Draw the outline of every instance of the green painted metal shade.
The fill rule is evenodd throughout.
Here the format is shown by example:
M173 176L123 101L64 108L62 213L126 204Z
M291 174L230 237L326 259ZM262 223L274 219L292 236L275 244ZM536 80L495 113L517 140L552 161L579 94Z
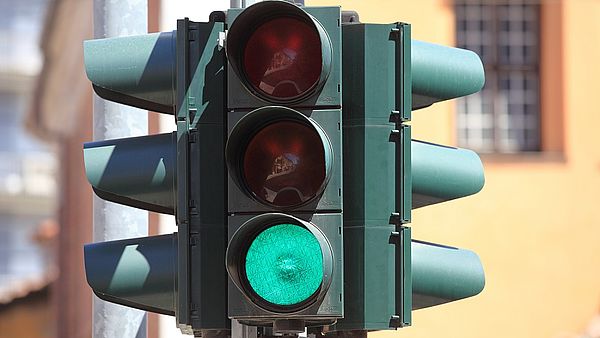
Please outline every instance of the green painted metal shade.
M464 96L478 92L483 86L485 82L485 75L482 62L477 54L468 50L438 45L420 41L412 40L411 51L412 83L412 104L413 110L426 107L436 102Z
M483 165L478 155L470 150L439 145L426 142L413 140L411 144L412 162L412 205L413 209L475 194L483 188L485 181Z
M89 285L97 296L103 300L131 307L163 314L174 315L176 273L177 259L177 239L174 234L164 235L87 244L84 248L84 257L86 277Z
M323 279L323 256L319 242L312 233L303 227L292 224L280 224L268 228L260 233L252 242L246 254L245 265L246 277L251 287L260 297L273 304L284 306L288 306L300 303L310 298L319 288Z
M99 96L108 100L158 112L174 114L175 72L175 35L172 31L142 35L90 40L84 42L84 61L86 73L89 80L93 83L94 89Z
M412 240L412 282L413 310L437 305L477 295L483 290L485 283L485 277L482 264L477 254L469 250L462 249L431 243Z
M86 175L96 194L101 198L113 202L162 213L174 214L175 202L176 141L174 133L166 133L146 136L91 142L84 144L84 158Z

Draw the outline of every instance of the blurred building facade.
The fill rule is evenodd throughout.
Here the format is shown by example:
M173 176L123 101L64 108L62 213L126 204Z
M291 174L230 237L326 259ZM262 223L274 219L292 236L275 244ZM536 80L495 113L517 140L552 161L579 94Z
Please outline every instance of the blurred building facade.
M475 196L413 211L412 229L414 238L472 249L480 255L486 272L486 289L474 298L415 312L412 327L396 331L373 333L372 336L449 337L575 337L585 332L587 323L600 311L600 245L600 216L596 195L600 188L600 151L596 129L600 116L592 100L600 88L594 79L600 76L600 66L595 64L600 58L600 2L595 0L487 1L432 0L410 1L307 0L306 5L342 5L343 9L357 10L362 21L384 23L403 21L412 24L413 38L446 45L457 45L472 49L481 55L486 68L487 81L484 91L458 102L441 103L413 113L413 138L444 144L467 147L481 152L486 172L486 188ZM28 119L30 130L58 144L61 181L59 255L60 277L52 288L57 328L55 337L89 337L91 332L91 292L85 282L82 254L83 243L91 241L91 191L84 175L81 146L83 142L91 140L91 87L86 78L82 62L82 40L92 36L92 0L55 0L44 30L43 48L45 63ZM149 1L150 31L174 29L174 18L188 16L193 20L205 20L210 9L226 9L227 0L204 6L197 1ZM149 336L173 336L168 319L151 317ZM152 113L150 131L169 130L173 121L167 116L164 124ZM157 215L152 215L153 232L159 231Z
M26 123L30 131L42 140L56 144L58 151L60 186L60 198L57 216L61 229L57 243L57 262L59 273L50 290L52 301L52 318L56 324L51 331L51 337L89 337L92 333L92 292L86 282L83 258L83 245L92 241L92 190L86 179L83 162L83 143L93 140L92 129L92 88L86 77L83 65L83 41L93 37L93 0L54 0L50 4L40 44L45 58L41 76L37 80L35 94L29 102L29 112ZM221 0L208 3L186 0L169 2L156 0L148 0L148 32L175 29L176 19L187 16L196 21L207 20L211 9L227 9L229 2ZM148 321L148 338L181 336L172 317L150 314ZM177 231L170 217L151 213L149 220L149 233L153 234ZM149 113L149 133L172 131L172 115L160 119L157 113Z
M56 245L56 262L59 270L57 278L50 288L52 317L54 325L48 332L49 337L91 337L91 293L85 281L83 258L83 244L91 241L92 199L92 191L85 178L82 154L82 143L92 138L91 91L86 81L83 65L82 41L92 36L92 1L67 0L50 2L39 43L44 56L43 68L36 84L35 92L30 101L27 126L39 139L56 144L59 167L59 203L56 215L60 228Z
M51 324L47 287L55 277L52 242L57 228L53 219L57 194L56 169L57 165L53 148L27 133L24 125L28 104L34 90L36 77L41 69L42 57L37 43L45 16L48 0L26 0L18 2L0 2L0 338L23 334L33 334L44 336ZM37 325L26 325L35 320Z

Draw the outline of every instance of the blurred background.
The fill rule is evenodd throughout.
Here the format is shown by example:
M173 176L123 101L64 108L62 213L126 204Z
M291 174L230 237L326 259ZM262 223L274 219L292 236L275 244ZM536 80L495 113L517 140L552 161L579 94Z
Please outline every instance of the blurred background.
M395 331L371 333L372 337L600 337L600 110L594 101L600 91L600 0L477 1L473 0L369 0L305 0L306 6L341 5L343 9L358 11L362 22L385 23L400 21L411 23L414 39L471 49L481 55L486 71L485 90L464 99L438 104L413 113L413 138L472 149L480 153L485 167L486 185L481 194L413 211L413 238L471 249L480 255L486 274L486 287L479 296L413 313L413 327ZM91 336L92 294L84 279L83 244L92 240L92 192L84 175L81 144L92 139L92 89L83 69L82 41L92 37L92 0L0 0L0 337L78 338ZM230 1L148 0L148 32L174 30L177 17L206 22L210 11L227 9ZM149 315L148 338L178 337L174 320L168 316ZM151 234L176 231L171 217L151 214L149 228ZM172 131L172 117L149 114L150 133Z

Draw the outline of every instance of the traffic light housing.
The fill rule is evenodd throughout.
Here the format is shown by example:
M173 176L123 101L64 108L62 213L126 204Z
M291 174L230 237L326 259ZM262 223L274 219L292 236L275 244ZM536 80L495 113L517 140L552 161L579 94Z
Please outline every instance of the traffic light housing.
M175 32L89 41L84 48L86 71L97 94L108 100L173 115L177 132L87 143L84 148L86 174L97 195L105 200L175 216L179 231L175 234L90 244L85 247L86 276L91 287L100 298L128 306L176 316L179 327L186 333L218 334L230 329L230 318L247 325L273 327L274 333L300 333L307 326L319 331L385 330L411 325L411 311L475 295L485 286L480 259L471 251L411 239L411 209L475 194L484 186L483 168L479 157L472 151L411 140L411 111L442 101L476 92L483 86L484 76L480 59L472 52L411 40L409 24L343 24L339 7L301 7L282 1L263 1L244 9L231 9L224 13L214 13L206 24L181 19Z
M343 316L342 203L341 90L341 32L339 7L300 7L284 1L267 1L257 3L245 9L230 9L227 13L228 32L226 42L228 78L228 134L225 154L228 171L228 227L229 241L226 256L226 264L229 277L229 317L247 325L272 326L275 332L286 333L303 332L305 326L331 324Z
M178 231L174 234L89 244L85 246L86 279L95 293L104 300L149 311L176 316L179 329L188 334L217 334L231 328L226 315L227 305L226 275L224 263L227 235L226 228L224 139L225 85L225 54L218 41L225 30L224 24L214 15L208 23L197 23L186 19L178 21L177 31L170 32L86 41L84 47L86 72L97 94L107 100L173 115L178 130L173 133L91 142L83 146L87 177L99 197L114 202L157 212L175 215Z
M345 316L337 322L331 331L382 330L403 327L412 324L411 311L475 295L483 289L484 277L482 266L476 254L470 251L411 239L411 209L470 195L479 191L485 182L480 158L472 151L411 140L410 120L413 111L437 102L471 94L481 89L484 81L483 67L477 55L473 52L411 40L411 26L405 23L383 24L348 23L342 26L343 57L344 231L344 272Z

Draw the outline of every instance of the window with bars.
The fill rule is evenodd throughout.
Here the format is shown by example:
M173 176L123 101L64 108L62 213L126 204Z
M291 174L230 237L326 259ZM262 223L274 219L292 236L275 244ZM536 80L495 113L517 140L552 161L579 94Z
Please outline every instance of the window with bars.
M539 5L530 2L506 1L498 3L488 1L478 2L456 2L455 6L457 41L457 46L476 52L482 59L486 75L486 84L481 92L459 100L457 112L458 142L460 146L483 152L498 153L506 153L540 151L539 57Z

